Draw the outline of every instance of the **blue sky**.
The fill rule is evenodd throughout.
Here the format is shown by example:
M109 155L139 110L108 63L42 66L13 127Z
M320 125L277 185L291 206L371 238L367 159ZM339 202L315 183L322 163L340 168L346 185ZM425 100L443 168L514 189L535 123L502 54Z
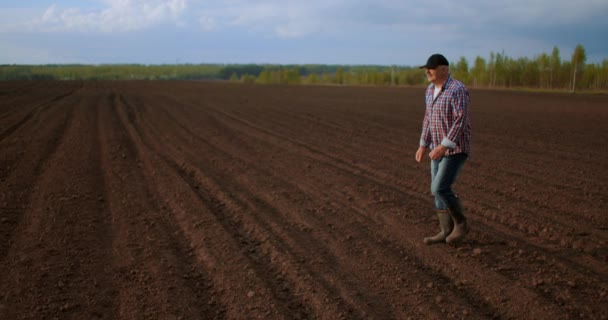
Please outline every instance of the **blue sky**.
M587 62L599 63L608 57L608 0L523 0L499 1L463 0L459 1L429 0L217 0L0 0L0 64L92 63L140 63L144 64L187 63L367 64L416 66L422 64L431 53L440 52L453 62L464 56L471 63L477 55L487 59L491 52L503 52L513 58L526 57L533 58L542 52L551 53L553 46L559 47L563 60L569 60L575 46L579 43L586 48Z

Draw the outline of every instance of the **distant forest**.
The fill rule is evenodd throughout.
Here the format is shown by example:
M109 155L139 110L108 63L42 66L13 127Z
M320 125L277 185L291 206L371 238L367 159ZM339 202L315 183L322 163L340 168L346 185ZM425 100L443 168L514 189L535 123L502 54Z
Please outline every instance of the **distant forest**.
M317 65L229 64L198 64L152 65L130 64L92 65L71 64L67 65L0 65L0 80L225 80L235 82L257 84L324 84L341 85L410 86L423 85L427 83L423 70L412 66L352 65ZM555 46L550 54L543 53L531 59L526 57L512 58L501 52L491 52L488 60L478 56L471 64L465 57L451 62L450 69L451 75L471 87L482 88L521 88L574 91L578 90L591 91L608 91L608 58L598 64L586 63L586 54L583 45L578 45L568 60L562 59L559 49Z

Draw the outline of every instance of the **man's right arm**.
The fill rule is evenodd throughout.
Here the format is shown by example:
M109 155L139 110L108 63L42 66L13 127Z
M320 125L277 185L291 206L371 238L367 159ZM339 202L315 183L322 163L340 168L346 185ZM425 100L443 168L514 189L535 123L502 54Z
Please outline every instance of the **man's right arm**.
M422 130L420 140L420 144L418 144L422 147L427 147L430 143L430 123L429 108L425 106L425 115L423 121Z
M423 121L421 136L418 149L415 156L416 161L419 162L421 161L426 149L430 143L430 125L429 127L430 120L428 108L425 108L425 115Z

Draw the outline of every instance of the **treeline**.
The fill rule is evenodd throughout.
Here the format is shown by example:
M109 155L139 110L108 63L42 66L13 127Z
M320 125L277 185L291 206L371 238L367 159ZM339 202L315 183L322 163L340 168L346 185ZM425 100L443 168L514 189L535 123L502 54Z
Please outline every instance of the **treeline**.
M267 65L259 67L256 73L246 71L247 67L243 68L236 66L229 69L231 72L229 80L248 83L269 84L326 84L349 85L418 85L424 83L424 73L417 68L397 66L372 66L330 65Z
M387 86L394 85L423 85L427 83L424 72L416 67L402 66L384 66L320 65L282 65L236 64L230 65L204 64L154 65L124 64L120 65L0 65L0 80L123 80L127 79L140 80L191 80L195 79L226 80L237 82L263 84L315 84ZM562 59L559 49L555 46L551 53L543 53L533 58L524 57L516 58L509 57L503 52L491 52L488 59L477 56L472 63L462 57L451 62L450 71L453 77L472 87L499 88L524 88L574 91L579 90L608 91L608 59L604 59L601 64L586 63L586 53L582 45L578 45L568 60Z
M558 48L554 47L551 54L543 53L531 59L527 57L511 58L503 52L497 53L491 52L488 60L478 56L471 65L464 56L450 63L451 75L471 87L484 88L522 88L564 90L582 90L603 91L608 90L608 58L597 64L587 64L585 50L582 45L577 45L569 60L563 60ZM327 84L350 85L423 85L427 83L424 71L415 67L381 66L259 66L254 70L248 70L247 66L237 67L226 70L224 77L231 73L230 80L248 83L273 84Z
M491 53L489 60L477 57L471 67L466 59L461 58L449 68L454 77L473 87L491 87L553 89L561 89L574 91L578 89L587 90L608 90L608 59L604 59L602 63L596 64L586 64L586 53L584 47L579 44L574 50L569 60L562 60L559 49L554 47L551 54L543 53L532 59L525 57L514 59L502 53Z
M251 82L270 84L328 83L351 84L373 84L377 85L406 83L407 73L401 67L401 80L397 79L392 82L390 78L393 67L381 66L306 65L278 65L236 64L232 65L210 64L147 65L132 64L98 65L69 64L71 65L0 65L0 80L193 80L227 80ZM408 84L416 84L421 82L421 74L416 71L416 76L409 80Z
M71 65L0 65L0 80L178 80L201 79L221 79L220 74L223 66L214 64L145 65L135 64L97 65L69 64Z

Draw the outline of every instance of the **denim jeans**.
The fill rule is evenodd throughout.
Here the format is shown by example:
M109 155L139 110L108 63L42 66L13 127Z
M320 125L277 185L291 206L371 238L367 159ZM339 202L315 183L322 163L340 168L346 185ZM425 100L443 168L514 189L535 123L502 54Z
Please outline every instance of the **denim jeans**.
M457 154L443 157L437 160L431 160L431 191L435 198L435 205L437 210L446 210L454 205L457 200L451 188L452 185L455 181L464 163L468 157L468 155L464 153Z

